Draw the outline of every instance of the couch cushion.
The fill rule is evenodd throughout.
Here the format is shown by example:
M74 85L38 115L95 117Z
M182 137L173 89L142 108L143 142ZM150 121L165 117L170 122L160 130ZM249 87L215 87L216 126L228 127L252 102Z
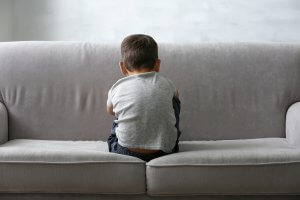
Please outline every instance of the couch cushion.
M159 44L159 56L162 62L161 72L171 79L179 90L181 101L183 106L180 117L180 126L183 133L181 140L244 139L263 137L284 137L285 114L289 106L300 99L300 43L242 43L210 43L188 44ZM111 129L112 119L109 115L104 114L108 89L122 76L117 65L120 58L120 44L107 44L91 42L38 41L26 41L22 42L0 42L0 102L4 102L9 114L9 138L14 139L77 140L103 140L107 138L107 132L103 131Z
M137 158L108 152L107 147L107 143L102 141L61 141L39 140L16 139L8 142L0 146L0 192L15 192L30 193L34 192L57 193L87 193L120 194L141 194L145 193L145 162Z
M296 193L300 194L300 149L290 145L285 138L263 138L259 139L233 140L205 141L186 141L180 142L180 152L155 159L147 163L146 173L147 179L147 190L150 195L179 195L212 194L289 194Z

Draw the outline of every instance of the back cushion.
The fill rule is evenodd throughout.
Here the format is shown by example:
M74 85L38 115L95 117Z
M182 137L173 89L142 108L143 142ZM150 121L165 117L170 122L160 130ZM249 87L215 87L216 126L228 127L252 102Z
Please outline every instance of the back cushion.
M120 77L117 63L119 56L119 51L116 45L111 45L69 42L15 42L11 43L0 43L0 87L3 100L8 110L9 116L9 138L14 139L18 138L39 139L68 140L104 140L109 134L113 118L108 115L105 108L108 88Z
M161 66L161 72L172 80L178 88L182 105L181 110L180 127L182 131L181 140L207 140L253 138L268 137L285 137L285 115L289 106L300 99L300 44L217 43L191 44L192 45L166 44L159 44L159 55L162 61ZM12 42L10 43L0 43L0 101L4 103L8 110L9 116L9 138L67 140L106 140L110 133L113 118L106 113L107 90L121 77L118 67L118 62L120 58L119 44L108 44L77 42Z

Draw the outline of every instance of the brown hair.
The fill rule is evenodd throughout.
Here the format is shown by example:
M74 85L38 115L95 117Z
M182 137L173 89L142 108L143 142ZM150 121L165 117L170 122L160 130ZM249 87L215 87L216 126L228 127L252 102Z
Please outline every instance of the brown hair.
M158 49L157 44L154 39L150 36L142 34L134 34L126 37L124 39L121 44L121 51L122 59L127 69L131 71L136 70L138 70L144 68L153 69L155 65L155 62L158 57Z

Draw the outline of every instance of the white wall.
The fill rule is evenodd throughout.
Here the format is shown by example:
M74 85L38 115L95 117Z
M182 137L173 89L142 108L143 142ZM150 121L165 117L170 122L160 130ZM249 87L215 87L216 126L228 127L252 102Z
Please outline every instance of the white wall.
M76 40L110 42L120 42L127 35L133 33L145 33L151 35L160 42L189 42L212 41L300 41L300 0L13 0L13 29L12 40Z
M0 0L0 42L3 41L8 41L12 40L12 28L11 24L12 10L12 1L8 0Z

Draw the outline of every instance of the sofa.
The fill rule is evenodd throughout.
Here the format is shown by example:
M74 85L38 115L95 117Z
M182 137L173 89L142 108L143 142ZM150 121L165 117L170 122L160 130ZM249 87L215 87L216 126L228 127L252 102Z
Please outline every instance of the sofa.
M253 42L180 44L166 43L159 44L159 56L162 60L160 72L170 78L179 89L181 103L180 128L182 132L179 145L179 152L154 159L147 163L137 158L108 152L106 140L110 134L113 118L106 113L106 102L108 89L121 77L117 63L120 58L120 44L66 41L22 41L0 43L0 199L141 199L214 199L300 199L300 43L283 43Z

